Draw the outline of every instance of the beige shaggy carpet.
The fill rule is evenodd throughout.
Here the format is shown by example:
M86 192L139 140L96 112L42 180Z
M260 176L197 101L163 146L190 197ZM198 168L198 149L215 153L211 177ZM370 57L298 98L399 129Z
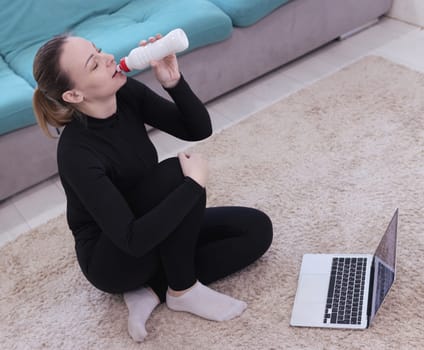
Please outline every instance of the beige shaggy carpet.
M188 314L172 312L164 305L157 307L147 324L148 336L143 344L134 343L127 334L127 311L121 296L104 294L95 289L84 279L75 261L72 237L62 216L0 248L0 349L8 349L220 349L424 349L424 75L378 57L367 57L338 72L291 95L263 111L197 145L192 149L206 154L210 162L209 205L238 204L257 207L268 213L273 220L275 233L273 244L265 256L248 268L213 285L216 289L246 301L249 307L240 318L222 323L207 321ZM397 206L400 210L397 280L371 327L363 331L330 330L289 327L289 323L302 255L306 252L347 252L372 253Z

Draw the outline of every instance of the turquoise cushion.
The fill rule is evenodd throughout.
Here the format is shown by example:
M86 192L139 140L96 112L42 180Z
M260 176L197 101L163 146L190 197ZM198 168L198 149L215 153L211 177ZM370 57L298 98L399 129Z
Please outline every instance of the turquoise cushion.
M226 13L231 17L232 21L235 26L244 27L249 26L255 23L270 13L277 8L286 3L290 1L290 0L218 0L209 0L222 9Z
M105 1L83 0L15 0L2 2L0 14L0 23L2 23L2 28L0 32L0 52L3 57L18 55L21 49L23 49L34 43L43 41L54 35L59 34L65 31L88 18L99 13L111 13L116 11L124 4L129 2L129 0L109 0Z
M190 46L187 52L201 46L227 39L232 33L232 23L230 18L216 6L207 0L181 0L177 1L171 0L134 0L115 11L102 13L98 13L74 25L71 29L72 34L86 38L92 41L105 52L114 54L117 60L124 56L142 40L159 33L165 34L177 27L183 28L189 39ZM5 55L6 62L21 76L35 87L35 82L32 75L32 63L36 52L42 43L50 39L50 35L42 41L35 40L24 43L15 43L17 49ZM71 8L75 6L73 2L66 6ZM58 21L58 18L52 17L50 21ZM45 30L51 35L55 32Z
M32 102L33 88L23 79L15 74L1 58L0 61L0 112L0 135L19 128L36 123L32 108Z

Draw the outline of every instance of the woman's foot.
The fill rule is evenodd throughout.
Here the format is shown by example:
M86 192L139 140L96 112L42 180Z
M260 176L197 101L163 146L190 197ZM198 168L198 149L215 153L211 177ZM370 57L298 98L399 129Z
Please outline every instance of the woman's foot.
M185 311L210 320L217 321L222 321L229 320L238 316L241 315L248 305L245 302L238 300L226 295L213 290L197 281L195 285L181 295L181 292L170 291L168 290L166 297L167 306L174 311Z
M129 333L134 340L138 342L142 342L147 335L145 327L146 322L154 309L160 302L158 298L155 293L151 290L147 288L142 288L137 290L124 293L124 299L129 311L128 325L128 329Z

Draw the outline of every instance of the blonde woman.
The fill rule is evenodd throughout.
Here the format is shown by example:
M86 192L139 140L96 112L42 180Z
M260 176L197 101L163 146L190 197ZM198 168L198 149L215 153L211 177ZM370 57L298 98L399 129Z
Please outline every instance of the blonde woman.
M212 132L210 119L206 109L192 91L179 70L175 54L151 63L156 78L172 98L171 102L157 95L143 84L116 71L116 63L113 55L104 53L91 42L79 37L63 35L51 39L39 49L34 61L34 76L38 85L33 98L33 106L39 125L49 135L48 125L59 128L64 127L59 140L57 154L59 174L67 199L67 220L75 239L76 255L83 274L99 290L110 293L122 293L129 310L128 331L135 341L142 341L147 335L145 324L154 308L163 301L171 310L188 312L209 320L224 321L240 316L247 306L244 302L213 290L206 285L243 268L258 259L270 246L272 239L272 223L262 211L244 207L222 207L206 208L207 163L201 155L181 153L177 157L158 162L158 155L146 132L146 124L188 141L206 139ZM159 35L149 41L161 40Z

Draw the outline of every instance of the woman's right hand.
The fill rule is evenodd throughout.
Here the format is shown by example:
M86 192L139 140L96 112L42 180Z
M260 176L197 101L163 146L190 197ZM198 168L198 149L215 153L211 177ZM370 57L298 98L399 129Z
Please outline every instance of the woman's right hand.
M160 60L154 60L150 62L150 64L156 77L160 84L166 88L171 88L176 86L180 80L181 76L178 63L177 58L175 54L171 54ZM154 37L150 37L148 43L146 40L142 40L139 44L141 46L145 46L149 43L153 43L157 40L161 40L162 36L161 34L158 34Z
M196 153L192 154L189 154L182 152L177 155L178 156L184 176L188 176L198 183L200 186L205 187L206 185L208 174L208 165L206 161L201 154Z

